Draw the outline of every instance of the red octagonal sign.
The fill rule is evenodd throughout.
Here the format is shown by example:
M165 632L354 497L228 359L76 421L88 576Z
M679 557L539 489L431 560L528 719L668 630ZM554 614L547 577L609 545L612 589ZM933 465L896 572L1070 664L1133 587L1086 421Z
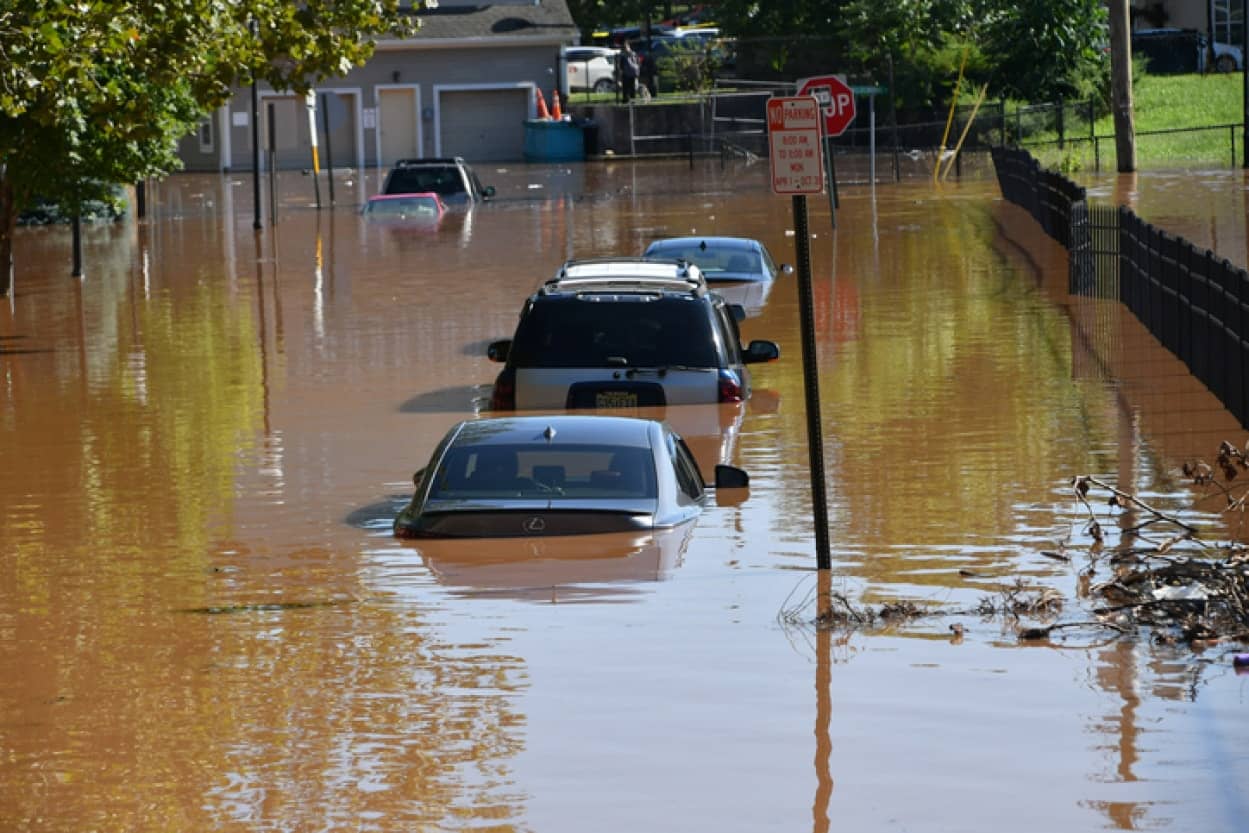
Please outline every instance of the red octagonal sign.
M854 120L856 113L854 92L840 77L829 75L799 80L796 94L800 96L814 96L819 103L824 117L825 135L831 137L840 136Z

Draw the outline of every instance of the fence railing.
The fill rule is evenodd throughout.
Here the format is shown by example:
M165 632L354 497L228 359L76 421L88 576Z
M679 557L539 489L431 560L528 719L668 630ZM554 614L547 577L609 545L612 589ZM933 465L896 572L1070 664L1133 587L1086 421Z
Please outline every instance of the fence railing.
M1068 248L1070 293L1118 298L1159 342L1185 363L1191 373L1211 390L1243 426L1249 427L1249 271L1146 222L1125 207L1089 205L1085 190L1058 174L1044 169L1024 150L997 147L991 152L1003 197L1029 211L1048 235Z

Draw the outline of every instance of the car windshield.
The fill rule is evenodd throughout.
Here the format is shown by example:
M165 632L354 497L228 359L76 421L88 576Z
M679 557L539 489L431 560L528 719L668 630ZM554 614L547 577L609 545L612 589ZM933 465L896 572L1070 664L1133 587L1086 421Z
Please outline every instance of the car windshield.
M395 168L392 172L386 187L387 193L433 192L445 197L465 194L463 178L455 167L432 167Z
M367 206L367 212L372 215L390 217L436 217L438 213L438 206L431 197L404 197L391 199L371 199Z
M761 271L761 262L758 253L744 248L724 248L713 246L701 247L697 244L656 245L647 252L647 256L686 260L698 266L707 278L712 279L722 273L734 273L757 274Z
M534 303L519 325L510 352L511 363L518 368L626 367L631 366L653 367L680 366L703 368L719 366L718 346L704 299L617 295L584 295L570 298L550 299Z
M652 454L648 448L602 444L586 445L543 443L542 445L518 444L477 445L452 448L441 463L429 494L430 500L495 499L535 496L555 500L611 499L655 499L657 495L656 475Z

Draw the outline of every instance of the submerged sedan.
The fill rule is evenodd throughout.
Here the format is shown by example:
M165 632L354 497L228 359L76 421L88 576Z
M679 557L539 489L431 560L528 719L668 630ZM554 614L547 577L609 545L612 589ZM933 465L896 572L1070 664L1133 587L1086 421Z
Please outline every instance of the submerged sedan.
M644 257L683 260L697 265L708 282L727 281L771 281L779 274L792 274L793 268L787 264L777 264L764 244L754 238L720 236L661 238L651 243L644 252Z
M381 194L369 198L362 210L362 214L371 220L392 221L416 221L435 222L441 219L447 210L445 203L436 192L413 192L411 193Z
M410 504L399 514L394 525L395 536L405 538L519 537L647 530L672 527L693 519L708 500L707 485L685 442L664 422L626 417L558 415L469 420L455 425L435 450L428 465L413 476L416 489ZM749 477L741 469L717 464L714 487L721 489L746 488Z

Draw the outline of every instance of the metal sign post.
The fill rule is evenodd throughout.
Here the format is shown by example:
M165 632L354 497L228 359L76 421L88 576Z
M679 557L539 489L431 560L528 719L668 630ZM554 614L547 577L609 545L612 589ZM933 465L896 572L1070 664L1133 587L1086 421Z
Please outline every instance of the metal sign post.
M319 180L320 170L316 114L316 93L310 90L305 97L305 104L307 113L310 137L312 164L312 172L316 206L319 212L322 207Z
M792 195L799 297L810 470L818 570L831 570L831 557L818 380L809 234L806 195L822 193L824 183L821 147L821 129L818 102L811 96L771 98L767 104L767 112L772 188L774 193Z
M856 117L855 92L841 76L826 75L801 79L797 84L797 91L799 96L813 96L819 102L824 130L823 144L827 169L831 225L836 229L836 210L839 206L835 169L831 143L831 139L843 134Z

